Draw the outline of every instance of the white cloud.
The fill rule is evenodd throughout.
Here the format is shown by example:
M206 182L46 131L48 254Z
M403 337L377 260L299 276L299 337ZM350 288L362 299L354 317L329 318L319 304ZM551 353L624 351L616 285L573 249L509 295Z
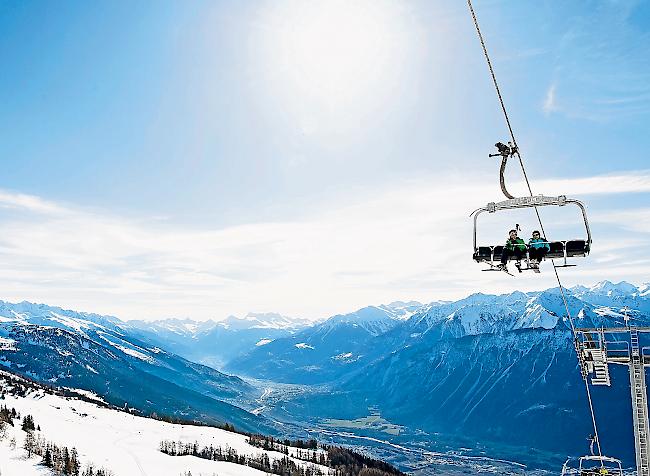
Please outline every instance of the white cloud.
M548 195L566 194L568 196L613 194L628 193L639 193L650 192L650 170L618 174L604 175L591 177L570 179L560 179L540 180L535 183L533 192L543 191Z
M3 266L0 283L4 300L35 300L82 310L116 314L123 318L154 318L185 315L197 318L221 317L259 310L270 310L296 316L321 317L374 303L411 298L427 301L435 299L459 297L476 290L507 291L517 288L536 289L553 286L552 272L514 278L501 273L480 273L481 267L471 261L472 227L468 212L494 199L493 184L429 178L421 182L403 185L299 221L248 224L221 229L183 227L158 220L132 220L81 208L65 207L36 197L0 192L0 256ZM650 238L649 210L591 210L595 244L592 259L580 261L582 266L566 272L568 282L590 282L607 277L646 280L647 265L634 250L649 248ZM536 181L536 188L552 193L572 191L576 194L650 192L650 172L643 172L569 180ZM11 206L12 213L2 212Z
M64 213L65 209L58 205L35 196L5 191L0 191L0 207L7 209L17 209L50 214L57 214Z
M542 108L544 113L548 115L559 110L557 103L556 94L557 83L552 83L549 87L547 91L546 96Z

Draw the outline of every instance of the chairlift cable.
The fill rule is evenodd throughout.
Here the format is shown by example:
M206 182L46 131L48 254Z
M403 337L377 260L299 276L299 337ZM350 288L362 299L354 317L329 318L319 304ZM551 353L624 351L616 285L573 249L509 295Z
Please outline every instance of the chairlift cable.
M493 82L514 148L514 152L517 156L530 196L534 196L516 140L507 111L496 77L478 21L472 5L471 0L466 0L483 50L483 51ZM569 308L564 288L561 282L554 259L551 259L555 275L566 311L569 321L573 337L575 343L578 338L575 325L571 314ZM583 377L584 381L594 430L594 437L598 451L598 455L602 457L601 447L591 394L587 378ZM500 175L501 187L504 194L510 199L515 198L509 194L505 188L503 173L505 169L506 158L504 158L501 165ZM543 236L547 237L538 208L534 207ZM579 359L577 354L578 350L576 346L576 354Z

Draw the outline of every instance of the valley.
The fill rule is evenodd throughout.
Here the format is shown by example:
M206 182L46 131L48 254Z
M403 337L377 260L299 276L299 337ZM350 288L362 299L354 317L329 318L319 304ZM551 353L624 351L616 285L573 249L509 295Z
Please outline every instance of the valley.
M51 385L88 390L110 404L131 409L138 415L160 415L166 418L216 424L230 423L243 430L253 430L285 438L309 439L352 446L416 474L477 469L498 474L542 473L559 468L567 456L585 453L589 419L570 335L557 290L550 290L502 295L474 294L460 300L373 306L308 325L289 326L283 317L281 334L259 316L234 330L226 339L236 339L238 331L253 335L220 371L195 363L166 349L163 327L174 333L175 348L182 350L206 332L214 337L214 323L203 327L184 321L180 335L177 327L157 323L156 339L149 340L145 323L136 328L117 319L27 303L0 305L0 363L8 369ZM603 282L591 287L573 287L569 301L572 312L584 327L621 325L625 306L637 326L650 324L649 287ZM596 408L607 408L599 422L603 430L602 444L631 466L633 459L630 425L630 401L623 384L593 390ZM194 352L196 360L225 359L213 347L202 354ZM613 383L626 381L625 369L612 369Z

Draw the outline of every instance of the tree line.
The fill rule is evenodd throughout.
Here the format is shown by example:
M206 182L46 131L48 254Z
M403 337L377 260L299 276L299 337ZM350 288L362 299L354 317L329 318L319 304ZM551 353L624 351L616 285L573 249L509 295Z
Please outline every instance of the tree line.
M285 455L280 459L270 459L267 453L257 456L239 455L236 450L228 446L222 447L213 445L200 447L198 442L190 443L184 443L180 441L164 440L160 442L160 451L166 454L174 456L194 456L215 461L224 461L244 465L270 473L285 476L320 476L324 474L316 464L332 468L334 476L403 476L402 472L385 462L377 460L340 446L322 445L324 451L308 450L299 447L292 456L313 464L306 467L298 466L289 456L289 446L284 444L285 440L280 440L260 435L253 435L248 439L251 445L270 451L279 451ZM314 445L308 442L305 446L313 447Z
M160 444L160 451L171 456L185 456L189 455L214 461L223 461L243 465L269 473L284 476L325 476L319 467L311 466L303 467L296 464L292 459L287 456L277 459L270 460L268 453L264 453L260 455L240 455L235 449L228 446L224 448L220 446L208 446L200 447L197 442L191 443L184 443L180 441L163 440Z
M276 451L288 455L300 460L322 465L326 467L329 463L324 452L317 451L318 445L316 439L304 440L277 439L271 436L255 434L249 436L247 441L251 445L269 451ZM289 448L295 448L290 452Z
M305 440L299 440L277 439L273 437L261 435L250 435L248 439L249 444L267 450L280 452L289 455L289 448L297 448L291 454L295 458L333 468L337 471L336 475L347 476L370 475L376 476L403 475L403 473L388 463L370 457L341 446L321 445L322 451L317 451L319 445L315 439Z

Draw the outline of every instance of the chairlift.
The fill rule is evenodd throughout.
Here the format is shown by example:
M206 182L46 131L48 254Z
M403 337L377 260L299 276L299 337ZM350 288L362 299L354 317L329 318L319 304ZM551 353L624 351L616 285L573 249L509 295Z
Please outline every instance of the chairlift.
M541 195L521 197L515 197L508 192L505 186L504 176L505 166L508 158L518 153L516 147L511 144L506 145L500 142L495 145L499 152L489 156L502 156L502 161L500 171L500 182L502 191L508 199L500 202L490 202L484 207L477 209L470 215L474 219L473 242L474 248L473 259L478 263L489 264L489 268L484 271L497 271L504 246L500 245L477 245L477 222L478 216L485 212L493 213L516 209L550 206L562 207L568 205L575 205L581 210L586 234L585 238L553 241L547 241L550 249L544 258L557 259L562 259L564 263L555 267L571 267L576 265L567 263L567 258L586 257L590 252L592 240L591 233L584 204L578 200L568 198L564 195L556 196L547 196ZM525 259L528 266L520 270L526 270L531 269L540 271L530 266L529 251L527 246ZM512 255L508 261L517 260Z
M562 468L561 476L624 476L621 461L615 458L604 456L598 456L592 455L590 456L583 456L579 458L577 462L573 459L569 458L564 464Z

